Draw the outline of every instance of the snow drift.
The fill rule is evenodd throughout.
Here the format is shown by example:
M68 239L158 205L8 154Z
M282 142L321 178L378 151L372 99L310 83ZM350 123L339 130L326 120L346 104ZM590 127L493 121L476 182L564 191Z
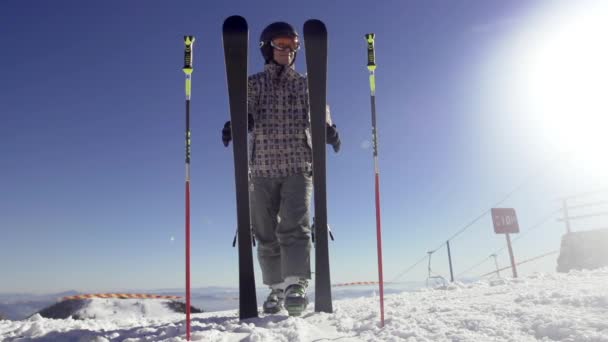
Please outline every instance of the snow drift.
M42 310L38 313L42 318L63 319L69 318L76 319L100 319L117 318L121 316L125 319L141 318L146 317L161 317L175 313L185 313L186 306L184 303L170 300L156 299L113 299L94 298L90 299L65 300L55 304ZM201 313L202 311L191 306L191 313Z

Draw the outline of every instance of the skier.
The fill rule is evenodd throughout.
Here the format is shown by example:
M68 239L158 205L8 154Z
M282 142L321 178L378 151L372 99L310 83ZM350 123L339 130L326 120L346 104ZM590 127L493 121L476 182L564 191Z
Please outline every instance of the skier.
M265 27L260 37L260 49L265 62L264 71L250 76L248 80L248 130L250 134L250 196L252 224L255 237L258 242L257 252L264 283L270 287L270 293L262 306L265 313L278 313L284 306L290 315L301 315L308 303L307 292L308 281L311 277L310 260L311 241L310 210L312 191L312 142L310 130L310 113L307 80L305 76L295 71L294 64L300 45L298 33L289 23L275 22ZM328 107L327 112L326 141L338 153L341 143L338 132L332 121ZM230 120L222 128L222 140L226 148L232 138Z

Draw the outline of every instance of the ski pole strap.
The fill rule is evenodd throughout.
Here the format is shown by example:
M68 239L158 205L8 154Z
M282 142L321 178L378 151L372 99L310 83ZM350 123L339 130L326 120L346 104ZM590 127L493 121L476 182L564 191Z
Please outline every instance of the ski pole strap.
M369 33L364 36L368 44L367 53L368 51L368 61L367 66L370 73L370 87L372 94L375 94L375 77L374 73L376 68L375 57L375 33Z
M193 44L195 40L195 36L184 36L185 48L184 65L183 70L186 75L186 98L189 99L191 92L191 75L193 70L192 63L192 52Z

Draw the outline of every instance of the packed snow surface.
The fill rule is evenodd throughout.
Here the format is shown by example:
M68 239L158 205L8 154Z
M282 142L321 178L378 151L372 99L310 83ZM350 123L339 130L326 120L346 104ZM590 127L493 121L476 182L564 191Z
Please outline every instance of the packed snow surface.
M368 297L334 301L334 314L315 313L313 303L302 317L289 317L284 313L240 321L236 311L209 312L192 315L192 340L215 342L258 341L516 341L608 341L608 268L592 271L575 271L565 274L541 274L519 279L489 279L470 284L454 283L446 287L387 295L385 299L385 326L380 328L379 299L371 290ZM24 321L0 321L0 341L127 341L185 341L185 315L174 313L166 309L161 300L122 300L92 299L79 313L83 320L68 319L62 320L46 319L37 314Z

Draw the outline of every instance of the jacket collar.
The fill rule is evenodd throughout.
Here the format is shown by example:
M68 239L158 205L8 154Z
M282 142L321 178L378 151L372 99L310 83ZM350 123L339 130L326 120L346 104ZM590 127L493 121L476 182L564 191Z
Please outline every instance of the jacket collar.
M295 70L294 65L288 66L284 66L276 64L271 62L271 63L264 65L264 71L269 74L270 74L273 79L277 78L281 79L292 78L298 74Z

